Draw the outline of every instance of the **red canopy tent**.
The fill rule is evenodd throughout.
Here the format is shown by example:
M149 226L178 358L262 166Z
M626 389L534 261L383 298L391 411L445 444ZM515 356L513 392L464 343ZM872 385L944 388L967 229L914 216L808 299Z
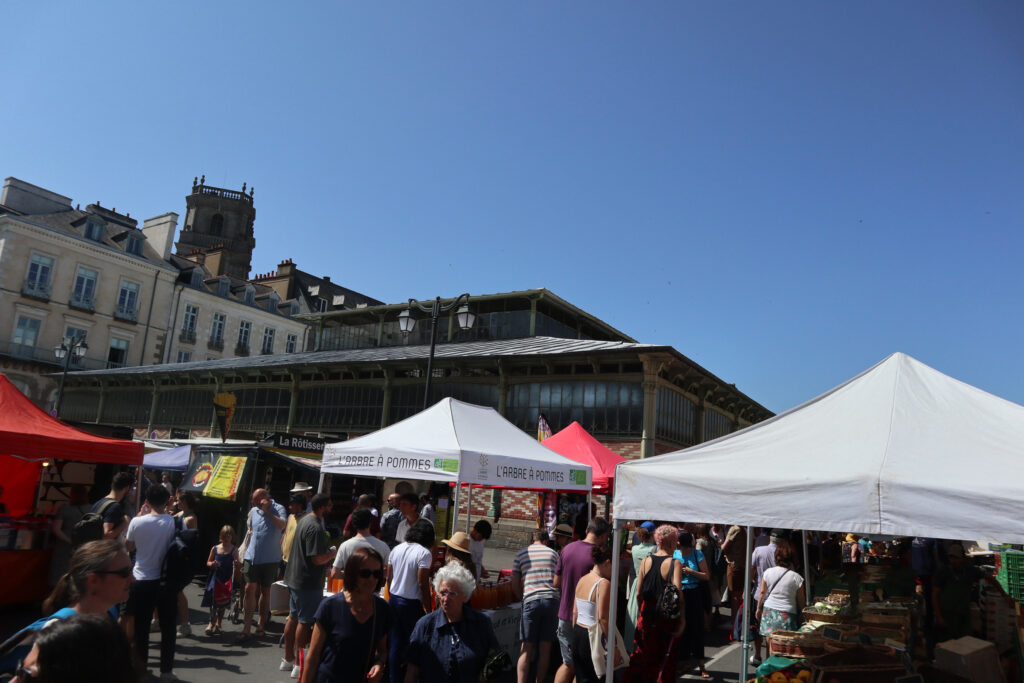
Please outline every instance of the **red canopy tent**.
M543 445L572 460L592 467L592 489L594 493L609 493L612 489L616 465L626 459L606 447L589 434L579 423L574 421L556 434L543 440Z
M0 484L3 488L3 501L7 515L17 518L30 514L36 502L41 467L44 460L59 460L139 466L143 463L144 443L100 437L78 430L55 419L36 406L15 387L4 375L0 374ZM48 590L46 579L52 551L48 549L0 550L0 574L6 579L0 589L0 605L41 598ZM38 521L31 522L17 521L11 529L34 528Z

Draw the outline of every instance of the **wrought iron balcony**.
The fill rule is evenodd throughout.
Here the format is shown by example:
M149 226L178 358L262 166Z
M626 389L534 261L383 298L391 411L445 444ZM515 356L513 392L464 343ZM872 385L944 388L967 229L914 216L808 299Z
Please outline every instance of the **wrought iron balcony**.
M69 306L76 309L89 312L94 312L95 308L94 297L78 294L72 294L71 298L69 302Z
M22 294L26 296L46 301L50 300L50 286L49 282L43 282L26 280L23 284L22 290Z
M248 344L238 343L235 348L234 352L236 356L248 356L250 352Z
M114 313L114 318L121 321L131 322L133 323L137 322L137 310L133 307L117 306Z
M208 341L207 345L208 349L218 351L223 351L224 347L224 339L222 338L211 337Z
M195 329L183 328L180 332L179 337L179 341L183 343L187 343L194 344L196 340L196 333Z

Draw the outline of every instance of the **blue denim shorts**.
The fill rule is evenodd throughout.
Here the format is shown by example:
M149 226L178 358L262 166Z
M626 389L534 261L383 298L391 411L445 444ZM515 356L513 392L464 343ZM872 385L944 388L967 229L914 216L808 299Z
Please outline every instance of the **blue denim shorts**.
M299 623L306 624L314 624L316 611L324 597L322 588L317 587L313 589L289 589L289 616L296 619Z
M545 598L530 601L523 605L519 636L520 641L532 643L547 642L554 642L557 638L559 598Z

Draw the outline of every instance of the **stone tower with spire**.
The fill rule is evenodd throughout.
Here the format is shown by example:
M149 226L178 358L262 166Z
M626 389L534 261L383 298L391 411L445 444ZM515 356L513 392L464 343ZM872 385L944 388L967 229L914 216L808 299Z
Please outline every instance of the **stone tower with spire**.
M249 188L247 195L244 182L241 191L223 189L206 185L204 174L202 178L194 179L191 193L186 198L187 209L183 227L176 245L176 254L186 257L198 249L204 252L217 248L223 248L224 252L219 272L213 275L227 275L245 280L249 278L253 250L255 246L253 188Z

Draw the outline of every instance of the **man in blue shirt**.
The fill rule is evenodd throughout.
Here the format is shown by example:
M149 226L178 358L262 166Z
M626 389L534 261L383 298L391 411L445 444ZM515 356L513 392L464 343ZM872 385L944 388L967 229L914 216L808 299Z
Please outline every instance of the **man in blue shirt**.
M269 619L270 589L276 578L281 559L281 538L287 523L287 517L284 507L272 500L267 490L260 488L253 493L252 504L246 523L251 532L251 537L244 554L242 574L245 581L245 593L243 605L244 616L243 631L238 637L239 642L249 640L252 614L259 602L259 619L255 635L263 636Z

